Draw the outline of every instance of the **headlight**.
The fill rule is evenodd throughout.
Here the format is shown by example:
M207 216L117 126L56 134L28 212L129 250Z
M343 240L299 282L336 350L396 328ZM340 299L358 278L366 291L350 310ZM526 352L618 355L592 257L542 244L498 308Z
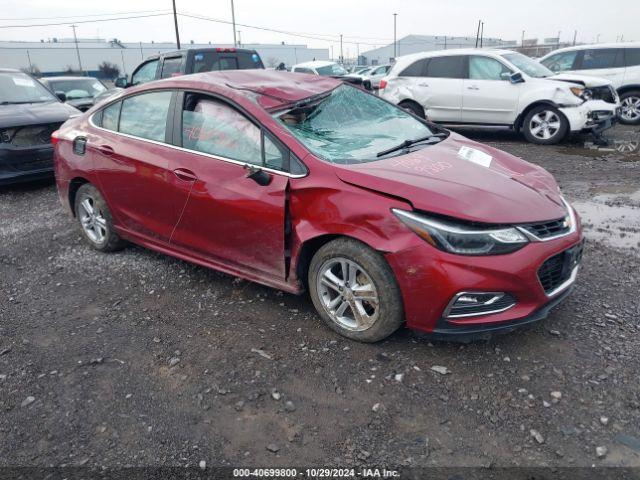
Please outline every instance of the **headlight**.
M512 227L492 229L476 228L441 220L436 220L416 213L398 209L391 209L395 216L419 236L436 248L451 253L463 255L494 255L510 253L520 249L529 242L526 236L517 229Z
M592 98L592 94L591 90L583 88L584 87L570 87L570 91L576 96L586 101Z

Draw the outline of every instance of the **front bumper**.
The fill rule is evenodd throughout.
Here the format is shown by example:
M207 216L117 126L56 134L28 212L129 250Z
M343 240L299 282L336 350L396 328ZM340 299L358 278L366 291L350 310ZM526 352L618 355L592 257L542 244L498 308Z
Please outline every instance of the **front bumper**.
M575 232L549 241L530 243L520 250L507 255L485 256L463 256L446 253L436 249L417 237L406 249L385 255L398 281L402 295L407 327L438 336L461 339L466 336L476 337L501 331L508 331L546 317L549 311L566 297L574 282L568 282L555 292L546 294L538 275L538 271L543 263L560 253L579 245L583 238L579 221ZM508 309L494 313L454 318L444 318L444 313L454 297L461 292L505 292L516 299L516 304Z
M565 116L569 123L570 131L574 133L587 132L599 133L607 129L612 127L617 120L617 114L620 107L620 103L609 103L602 100L589 100L577 106L563 107L559 109Z
M50 144L33 147L16 147L9 145L2 145L0 148L0 185L5 185L48 178L53 178L53 148Z

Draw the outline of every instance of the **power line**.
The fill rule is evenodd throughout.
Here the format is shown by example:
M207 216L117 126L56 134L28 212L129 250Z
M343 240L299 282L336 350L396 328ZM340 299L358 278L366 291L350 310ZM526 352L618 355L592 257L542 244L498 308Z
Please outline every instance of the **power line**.
M102 22L106 22L120 20L155 17L170 15L173 13L169 12L165 13L132 16L112 18L106 19L99 19L79 21L72 21L53 23L40 24L18 25L0 25L0 28L25 28L34 27L51 26L70 25L74 23L77 24L89 23Z
M35 20L52 20L62 18L78 18L95 17L99 17L115 15L128 15L132 14L153 13L159 13L167 11L167 8L162 10L144 10L136 11L118 12L95 14L71 15L62 16L46 17L32 17L10 18L0 18L0 21L12 21Z

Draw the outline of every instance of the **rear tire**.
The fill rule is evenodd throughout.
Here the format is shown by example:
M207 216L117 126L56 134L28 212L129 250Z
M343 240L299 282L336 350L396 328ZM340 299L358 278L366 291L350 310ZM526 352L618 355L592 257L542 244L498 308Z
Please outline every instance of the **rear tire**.
M640 90L631 90L620 95L621 109L619 117L620 123L631 125L636 125L640 124Z
M522 126L522 130L525 137L529 142L537 144L546 145L557 144L566 137L569 130L569 123L565 116L556 108L550 105L539 105L531 110L526 116Z
M311 261L308 274L308 284L311 298L316 309L327 325L338 333L348 338L362 342L377 342L389 336L405 322L401 294L392 270L382 255L359 241L346 238L339 238L326 244L318 250Z
M104 199L96 187L89 183L81 185L76 194L74 207L76 216L79 223L84 237L93 248L99 251L106 252L112 252L122 249L127 243L119 237L114 228L112 216Z
M402 101L398 106L422 119L426 118L424 110L421 106L416 103L412 101Z

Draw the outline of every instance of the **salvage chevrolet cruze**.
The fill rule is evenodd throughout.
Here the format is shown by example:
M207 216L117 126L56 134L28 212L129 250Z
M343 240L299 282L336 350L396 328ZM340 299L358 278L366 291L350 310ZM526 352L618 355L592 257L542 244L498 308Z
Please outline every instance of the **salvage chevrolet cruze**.
M385 338L402 325L428 333L459 338L509 330L540 319L567 296L576 277L582 249L581 222L548 172L506 153L472 141L416 117L378 97L331 78L274 71L235 71L208 73L167 79L126 90L77 118L69 120L54 134L56 178L61 201L76 218L89 245L103 252L115 251L130 241L185 260L297 294L308 290L318 313L331 328L349 338L370 343Z

